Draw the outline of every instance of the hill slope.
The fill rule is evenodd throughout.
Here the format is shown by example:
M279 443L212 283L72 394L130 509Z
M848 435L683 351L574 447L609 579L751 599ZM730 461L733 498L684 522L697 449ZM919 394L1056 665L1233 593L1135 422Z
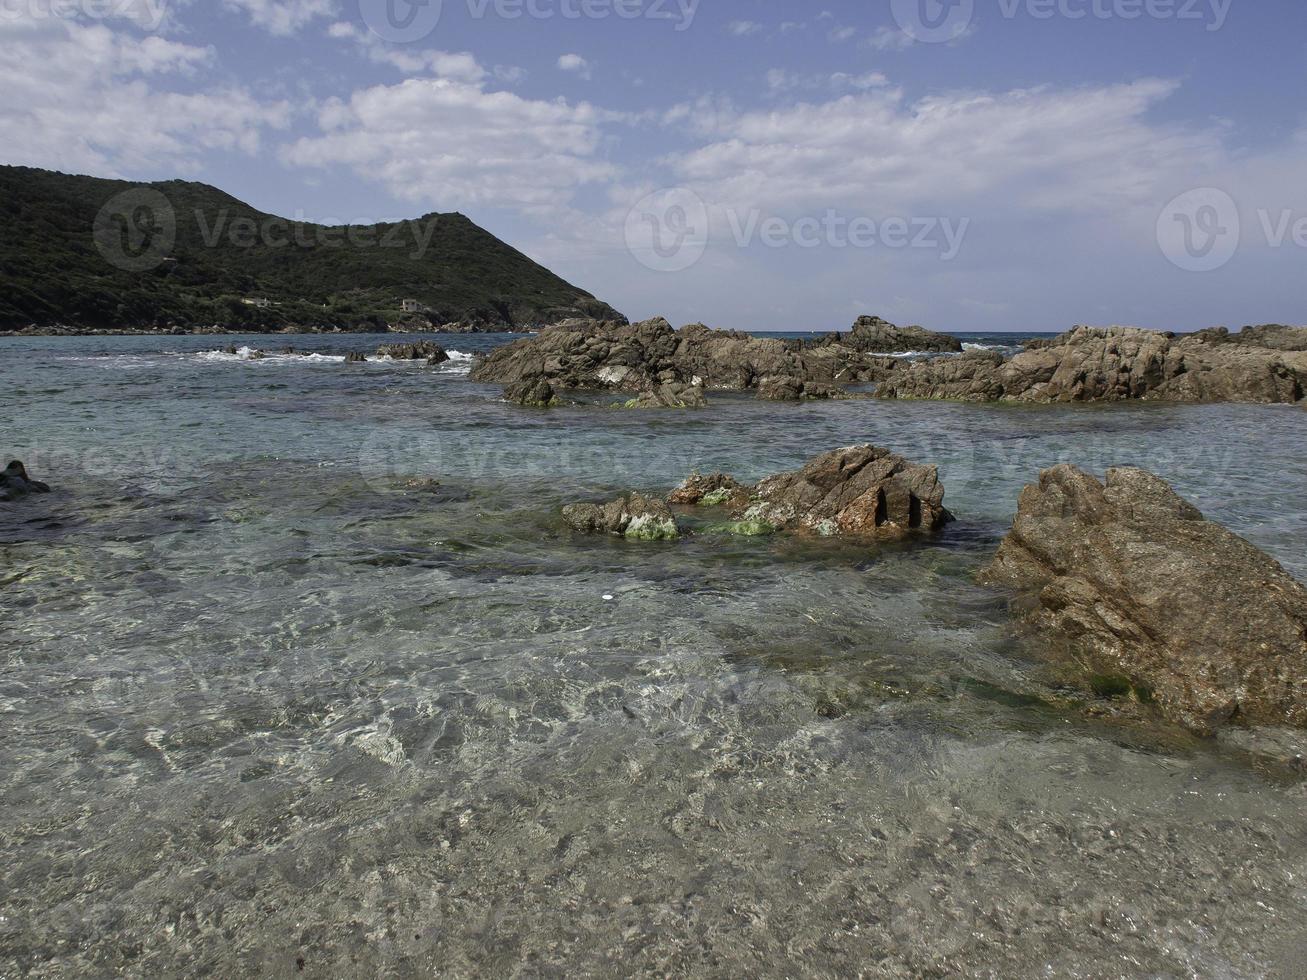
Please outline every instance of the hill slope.
M620 318L612 309L494 237L461 214L431 214L413 221L367 226L329 227L267 215L208 185L181 181L140 184L0 165L0 329L207 329L215 326L239 330L432 328L521 330L579 315ZM404 312L404 300L416 301L417 311Z

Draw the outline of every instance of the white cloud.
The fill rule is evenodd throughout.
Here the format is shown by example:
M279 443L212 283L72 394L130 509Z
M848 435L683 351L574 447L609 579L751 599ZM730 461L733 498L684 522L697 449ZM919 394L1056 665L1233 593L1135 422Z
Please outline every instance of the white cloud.
M769 90L776 93L828 89L835 92L848 91L863 91L888 86L888 79L883 73L877 72L854 74L839 72L827 75L823 74L807 74L780 69L771 69L766 76Z
M315 20L330 18L337 14L337 0L223 0L226 7L246 14L254 25L278 36L292 36Z
M588 80L591 76L590 66L586 59L579 55L574 53L561 55L557 62L557 68L562 71L574 73Z
M1194 174L1220 156L1219 133L1148 124L1144 114L1176 89L1173 82L1150 80L1130 84L1065 91L1038 89L999 93L954 93L906 103L900 90L884 89L774 111L716 115L717 139L673 161L677 173L709 199L728 207L761 207L783 211L821 206L875 208L885 213L909 214L924 208L984 208L999 200L1006 207L1099 212L1155 197L1157 185L1180 170Z
M905 50L913 46L915 42L911 36L903 30L882 26L877 29L873 34L862 42L863 46L878 51L894 51Z
M168 90L169 81L192 77L212 66L214 51L154 36L134 37L101 24L49 18L39 21L0 21L0 91L4 92L4 111L0 112L0 141L7 162L112 175L143 169L195 170L206 150L232 149L250 153L259 150L261 128L286 126L290 111L285 102L263 103L241 87L213 87L197 93Z
M388 65L407 75L424 73L476 84L488 77L488 73L470 52L449 52L388 44L371 32L363 30L348 22L336 22L327 27L328 36L334 39L353 42L362 53L373 62ZM501 77L510 70L497 67L496 74Z
M397 85L372 87L355 93L348 101L331 100L318 115L322 135L299 140L283 149L283 160L297 166L345 165L366 177L381 180L397 198L425 202L441 208L506 207L534 213L554 213L566 207L575 190L584 184L612 179L617 170L600 156L602 122L618 118L584 103L529 100L508 92L487 92L479 85L447 79L409 79Z
M762 24L753 21L743 20L736 20L729 23L726 28L727 32L733 36L740 37L748 36L759 33L764 29Z

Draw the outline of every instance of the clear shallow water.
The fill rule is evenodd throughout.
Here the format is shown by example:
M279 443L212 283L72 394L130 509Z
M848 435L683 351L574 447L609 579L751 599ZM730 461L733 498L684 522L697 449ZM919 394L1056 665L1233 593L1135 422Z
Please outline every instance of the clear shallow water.
M590 406L526 413L467 380L467 362L425 366L202 356L236 338L0 338L3 446L58 491L0 511L0 974L247 972L294 974L886 975L1299 977L1307 936L1307 790L1290 760L1307 739L1273 731L1201 743L1145 718L1113 717L1071 697L1007 635L1002 598L972 581L1008 525L1020 487L1053 462L1145 465L1307 579L1307 457L1302 410L1250 406L1014 408L863 401L791 407L720 395L707 413L631 413ZM939 465L958 524L929 544L876 549L701 537L670 546L572 538L556 518L562 503L628 488L667 489L697 466L755 479L837 446L870 441ZM383 337L248 338L251 347L372 351ZM469 354L506 338L448 337L446 346Z

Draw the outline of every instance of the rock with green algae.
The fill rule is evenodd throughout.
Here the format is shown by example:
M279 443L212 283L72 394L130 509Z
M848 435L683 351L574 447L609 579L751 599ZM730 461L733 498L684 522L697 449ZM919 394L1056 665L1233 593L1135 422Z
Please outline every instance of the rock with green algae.
M507 386L504 391L504 400L523 407L542 408L556 407L561 404L553 385L542 379L536 378Z
M582 533L609 534L642 541L675 540L681 538L681 532L669 507L663 500L632 492L606 504L583 503L564 507L563 516L570 527Z
M657 386L624 403L623 407L627 409L657 409L666 408L679 409L702 408L707 407L708 403L702 385L668 382Z
M729 475L720 472L704 475L695 473L685 480L668 498L668 503L677 506L724 506L747 500L748 489L742 485Z

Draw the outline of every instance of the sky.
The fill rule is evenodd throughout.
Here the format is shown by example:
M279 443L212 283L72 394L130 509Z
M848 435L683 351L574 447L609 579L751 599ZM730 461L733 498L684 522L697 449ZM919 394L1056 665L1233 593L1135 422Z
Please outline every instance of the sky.
M1127 324L1173 330L1307 320L1307 4L1295 0L562 0L0 0L0 162L136 180L183 178L211 183L264 211L307 221L360 224L455 210L630 316L748 330L843 330L863 313L948 331L1060 331L1077 324Z

